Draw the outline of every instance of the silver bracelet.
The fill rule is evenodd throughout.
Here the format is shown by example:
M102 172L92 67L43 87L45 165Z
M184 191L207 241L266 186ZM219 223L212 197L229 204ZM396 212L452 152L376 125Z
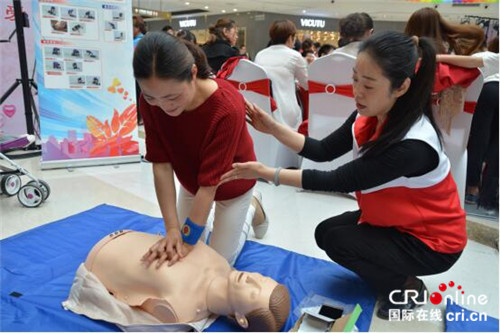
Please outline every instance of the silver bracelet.
M280 167L276 168L274 175L274 179L273 181L275 186L279 186L280 184L279 178L279 174L282 169L283 168Z

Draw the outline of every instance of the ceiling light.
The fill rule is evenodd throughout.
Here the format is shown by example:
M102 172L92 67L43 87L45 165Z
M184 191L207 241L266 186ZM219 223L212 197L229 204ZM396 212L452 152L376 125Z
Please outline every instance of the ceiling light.
M224 9L220 12L225 13L226 13L226 9L225 11Z
M190 2L185 2L185 5L190 5Z
M209 6L204 6L205 9L209 9Z
M235 8L234 7L233 12L237 12L239 10Z
M302 14L303 12L305 15L306 11L307 10L302 10Z

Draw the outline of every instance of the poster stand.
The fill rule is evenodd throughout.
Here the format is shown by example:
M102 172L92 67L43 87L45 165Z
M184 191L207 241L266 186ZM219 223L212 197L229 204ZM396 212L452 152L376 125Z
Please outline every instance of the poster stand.
M41 169L66 168L139 162L140 158L139 150L135 83L132 66L133 51L132 20L132 0L39 0L33 2L33 10L37 66L38 90L40 117L40 130L42 145Z
M0 97L0 105L16 90L18 86L22 85L24 107L25 113L27 134L35 135L35 131L33 115L35 115L38 125L38 115L32 89L38 90L37 84L34 82L33 78L29 78L28 71L28 67L24 34L24 28L30 28L28 15L22 11L21 0L13 0L13 3L15 22L16 27L10 35L8 39L0 41L1 42L10 42L14 35L17 35L17 40L19 59L21 78L16 79L9 89ZM33 150L41 148L34 143L25 148L28 150Z

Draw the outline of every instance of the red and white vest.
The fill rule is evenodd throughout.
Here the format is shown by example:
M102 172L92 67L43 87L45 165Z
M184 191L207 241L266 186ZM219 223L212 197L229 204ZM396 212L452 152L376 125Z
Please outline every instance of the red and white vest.
M401 177L376 187L356 192L357 199L361 212L359 223L367 223L374 226L387 227L394 227L403 232L408 233L416 237L435 251L443 253L456 253L462 251L467 241L465 213L461 207L456 185L450 171L450 162L440 145L438 136L427 117L423 116L414 124L402 140L413 139L424 141L428 144L438 153L439 163L437 167L424 175L409 178ZM358 115L352 127L353 135L353 145L354 159L362 155L359 151L362 144L377 137L380 131L375 132L377 118Z

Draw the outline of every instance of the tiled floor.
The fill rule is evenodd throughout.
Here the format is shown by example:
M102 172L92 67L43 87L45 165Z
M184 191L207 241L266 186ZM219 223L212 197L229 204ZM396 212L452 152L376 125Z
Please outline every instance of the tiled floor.
M160 216L154 192L151 164L139 163L116 166L108 166L81 168L70 171L65 169L40 171L37 158L20 160L22 165L49 183L52 189L52 193L48 201L38 208L30 209L22 207L15 197L0 196L0 225L1 239L15 234L91 208L102 203L111 204L153 216ZM306 192L283 186L278 187L258 182L257 187L263 194L263 202L271 222L268 234L260 242L277 246L307 255L328 260L327 256L315 245L313 235L315 226L324 219L348 210L353 210L358 207L353 199L339 196ZM438 291L438 285L452 280L462 285L469 294L479 295L484 294L488 296L488 303L484 305L469 305L471 309L484 312L498 318L499 304L499 266L497 250L470 241L458 262L450 271L442 274L423 278L430 292ZM380 320L374 316L370 331L444 331L444 323L440 321L389 322Z

